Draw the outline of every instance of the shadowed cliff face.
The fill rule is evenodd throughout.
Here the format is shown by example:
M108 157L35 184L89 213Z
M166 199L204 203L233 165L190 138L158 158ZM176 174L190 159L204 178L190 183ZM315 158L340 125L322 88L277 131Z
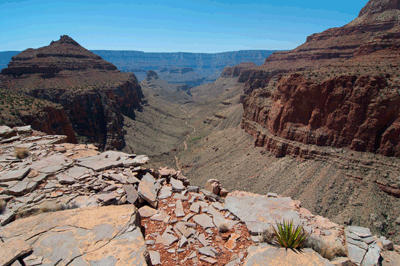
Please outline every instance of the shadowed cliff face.
M70 121L68 118L64 109L61 105L44 100L31 97L24 94L16 93L12 91L0 88L0 124L4 124L13 127L18 126L31 125L33 129L50 134L65 135L67 136L67 141L71 143L76 143L77 141L75 134Z
M105 61L98 56L85 49L68 36L61 36L60 40L54 41L48 46L37 49L28 49L13 57L7 68L2 70L0 81L6 89L22 92L31 96L49 100L53 102L62 104L77 136L78 140L96 143L102 149L122 149L125 145L123 125L123 114L134 119L136 110L140 109L143 96L141 89L134 74L119 72L114 65Z
M362 10L358 18L343 27L330 29L308 37L306 43L291 51L275 53L268 57L262 67L240 71L239 82L244 82L244 92L249 95L245 100L242 127L256 137L261 134L255 132L250 122L256 122L275 136L294 141L322 146L345 147L359 151L365 151L400 157L399 137L400 127L399 113L400 107L400 99L398 91L400 87L400 80L398 75L400 38L399 15L399 1L379 1L371 0ZM285 149L279 148L278 155L283 157L286 153ZM264 147L268 140L258 140L257 144ZM277 149L276 145L266 145L272 150Z

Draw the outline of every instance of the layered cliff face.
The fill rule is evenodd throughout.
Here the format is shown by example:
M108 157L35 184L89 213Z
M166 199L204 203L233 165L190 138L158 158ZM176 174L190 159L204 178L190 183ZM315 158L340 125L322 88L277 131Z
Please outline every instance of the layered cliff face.
M30 48L12 57L12 61L8 65L8 67L2 70L2 74L18 76L19 75L31 73L41 73L45 74L49 77L53 76L61 71L70 70L100 69L103 70L114 70L118 69L114 65L103 60L100 56L96 55L80 46L78 43L68 36L63 35L59 41L52 41L50 45L48 46L35 49Z
M238 77L241 73L242 71L246 69L250 69L257 68L257 65L252 62L245 62L238 65L231 67L225 67L221 75L222 78L234 77Z
M359 151L365 151L400 157L399 133L400 129L399 111L400 107L400 81L398 72L400 59L400 36L399 17L400 13L398 1L379 1L371 0L360 13L359 17L345 26L309 36L306 43L291 51L275 53L266 59L265 63L259 68L242 71L238 81L245 82L244 91L249 95L244 102L244 113L242 127L257 138L256 144L275 151L279 157L289 153L297 155L295 150L283 148L270 139L274 136L293 141L322 146L345 147ZM261 134L252 123L257 124L269 132Z
M44 132L48 134L67 135L67 141L71 143L77 143L77 140L71 124L66 114L64 109L60 104L56 104L45 100L39 99L0 88L0 123L1 125L5 124L11 127L18 126L31 125L33 129Z
M37 49L28 49L13 57L8 67L2 70L0 81L6 89L22 92L31 96L49 100L62 105L80 141L87 141L95 143L102 149L124 148L123 114L134 119L136 110L141 108L141 99L143 95L140 87L134 74L118 72L115 66L105 61L84 48L68 36L61 36L60 40L52 43L48 46Z

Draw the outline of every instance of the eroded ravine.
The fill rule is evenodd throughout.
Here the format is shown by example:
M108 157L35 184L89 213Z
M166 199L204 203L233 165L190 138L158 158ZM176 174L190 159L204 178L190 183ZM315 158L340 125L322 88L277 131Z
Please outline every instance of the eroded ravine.
M188 133L184 141L183 140L184 150L179 152L175 157L177 171L181 171L181 169L179 165L179 157L181 153L187 150L187 140L189 139L190 135L196 132L196 131L195 127L188 124L186 120L185 123L185 125L192 128L193 130L192 132ZM187 114L188 118L190 118L191 117L185 109L180 108L183 112Z

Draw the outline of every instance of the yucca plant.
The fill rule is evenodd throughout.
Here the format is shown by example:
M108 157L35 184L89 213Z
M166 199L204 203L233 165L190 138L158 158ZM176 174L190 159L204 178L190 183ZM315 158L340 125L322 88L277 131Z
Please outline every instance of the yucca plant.
M273 229L275 234L274 239L276 244L282 247L293 249L300 249L303 245L308 236L308 234L301 225L293 226L293 220L289 221L284 219L282 223L276 222L277 230L274 226Z

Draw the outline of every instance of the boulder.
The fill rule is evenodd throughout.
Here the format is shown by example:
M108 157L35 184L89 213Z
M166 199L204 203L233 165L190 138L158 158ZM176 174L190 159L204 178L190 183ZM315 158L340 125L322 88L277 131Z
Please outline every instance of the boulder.
M15 133L10 127L3 125L1 125L0 128L0 137L3 138L7 138L11 137L15 135Z
M293 220L295 224L299 224L301 220L299 215L291 198L268 198L261 196L256 196L232 197L228 196L225 201L225 207L242 221L244 222L252 235L259 235L277 221L288 220Z
M220 189L220 181L216 179L210 179L206 182L205 186L205 190L207 190L215 194L215 195L219 195Z
M290 249L279 248L265 244L262 244L258 246L252 246L248 248L248 255L243 265L246 266L267 266L286 265L307 266L311 265L316 266L332 266L334 265L313 250L308 248L304 249L300 252L295 251Z
M5 182L20 180L27 176L31 169L32 168L28 166L20 169L7 172L3 172L0 176L0 183Z
M18 260L23 258L25 256L32 251L32 247L25 241L17 238L18 239L11 239L4 242L0 241L0 249L1 253L0 260L0 265L14 265L13 263Z
M147 265L147 249L139 225L137 210L132 204L122 206L93 207L40 214L35 216L17 220L3 228L2 237L5 242L12 241L25 242L33 251L33 255L38 258L42 257L45 265L127 265ZM18 248L14 245L0 250L9 252L13 248ZM1 262L0 265L9 265ZM3 253L0 260L4 258Z

